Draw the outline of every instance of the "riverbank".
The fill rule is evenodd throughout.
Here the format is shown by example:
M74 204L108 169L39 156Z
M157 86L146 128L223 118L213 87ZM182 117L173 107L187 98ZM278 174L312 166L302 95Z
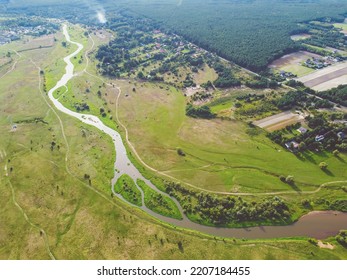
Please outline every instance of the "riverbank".
M297 222L292 225L286 226L270 226L246 228L237 229L210 227L197 224L192 222L182 213L183 217L181 221L162 216L150 210L145 205L141 205L141 209L153 216L163 221L180 227L187 228L218 236L242 238L272 238L296 236L306 236L320 238L324 238L338 233L342 226L347 224L347 213L329 212L321 212L317 216L317 213L305 216ZM77 55L83 49L83 45L71 40L67 30L67 26L63 25L63 34L68 42L79 48L71 54L65 57L64 60L67 65L65 69L66 73L48 93L49 97L58 110L62 112L78 119L86 124L94 126L111 137L117 154L114 166L116 171L112 183L113 194L124 200L121 196L114 191L114 186L118 179L125 173L135 181L142 180L149 186L155 190L159 191L149 180L145 179L128 157L127 152L121 137L118 132L106 126L98 117L91 115L77 113L66 108L58 100L54 98L53 94L58 88L66 86L73 77L74 66L71 62L71 58ZM143 196L143 191L139 188ZM313 223L316 226L312 227Z
M57 81L62 77L65 66L61 58L67 55L67 50L61 47L62 34L58 33L55 49L59 48L60 52L45 50L33 50L29 55L25 54L8 78L0 81L1 95L0 110L6 114L0 117L0 166L2 171L7 164L8 177L0 177L0 198L3 203L0 213L2 224L0 232L0 259L49 259L43 236L25 220L24 216L13 203L9 181L12 185L16 201L22 208L28 218L45 231L50 249L56 259L199 259L203 258L209 260L232 259L346 259L346 250L332 238L322 241L331 243L335 248L332 250L322 249L308 242L306 238L252 239L235 239L219 237L175 226L154 217L140 209L111 196L109 179L113 177L114 152L111 138L97 129L58 111L49 100L42 86L44 78L37 66L45 70L45 75L51 69L57 69L56 61L62 61L56 72ZM26 122L19 124L15 132L11 132L7 113L15 120L42 118L45 123ZM85 75L73 78L74 81L82 78L91 82L97 81ZM77 94L76 84L72 83L70 94ZM51 147L52 140L57 144L52 152ZM85 173L90 175L91 183L84 177ZM69 53L74 51L75 46L70 46ZM103 83L97 83L93 88L97 88ZM69 25L69 31L77 27ZM17 88L25 82L25 87ZM63 132L67 138L67 143L63 137Z

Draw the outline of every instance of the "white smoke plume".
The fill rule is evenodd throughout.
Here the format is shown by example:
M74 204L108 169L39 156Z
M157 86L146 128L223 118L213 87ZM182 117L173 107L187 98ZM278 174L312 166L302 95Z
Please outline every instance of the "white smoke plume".
M105 11L101 10L97 11L97 17L98 19L101 24L105 24L107 21L105 14Z
M105 10L101 5L100 3L94 0L83 0L87 7L92 10L95 11L95 16L101 24L105 24L107 21Z

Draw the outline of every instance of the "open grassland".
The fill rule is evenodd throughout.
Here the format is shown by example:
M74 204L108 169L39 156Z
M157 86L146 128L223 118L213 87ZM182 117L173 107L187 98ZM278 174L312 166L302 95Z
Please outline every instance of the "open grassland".
M214 81L218 78L218 74L216 73L214 69L210 68L208 65L204 65L203 67L198 73L194 74L194 80L196 83L196 84L200 85L209 81Z
M137 180L137 185L143 190L144 194L144 201L146 206L153 211L157 213L165 216L174 218L178 219L182 219L182 216L178 208L172 199L168 197L158 193L148 186L145 182L141 180Z
M53 34L52 34L44 36L35 38L27 37L23 39L23 46L17 51L19 52L23 52L32 50L36 49L49 48L53 47L55 43L55 39ZM29 46L27 47L26 45L28 42Z
M57 43L53 50L35 50L23 55L14 69L6 78L0 80L0 130L0 198L3 202L0 211L0 259L47 259L53 257L59 259L301 259L346 259L346 249L341 246L332 238L327 240L336 247L332 250L322 249L309 243L306 238L301 238L270 240L248 240L226 239L204 235L191 231L174 228L155 219L111 196L110 179L113 175L114 150L112 141L97 130L60 113L50 106L46 95L39 92L39 70L32 64L31 60L50 73L56 73L54 77L57 81L63 72L63 64L58 63L67 52ZM181 94L172 89L159 102L161 107L171 96L180 106L184 103ZM334 192L327 188L318 195L329 198ZM185 121L184 106L177 117ZM108 92L108 98L114 101L115 90ZM75 94L86 94L71 86ZM17 129L12 131L12 123L17 123ZM216 126L220 121L214 121L212 127ZM142 92L145 100L150 98ZM132 131L131 138L136 139ZM161 117L166 121L164 113ZM137 90L142 85L136 85ZM160 87L157 92L161 94Z
M281 191L293 191L292 187L280 181L279 176L293 175L300 190L314 191L321 183L338 180L345 180L347 175L345 162L346 156L342 155L342 162L329 153L318 154L310 153L305 154L303 159L299 160L296 156L271 142L262 131L249 127L241 121L206 120L189 118L185 116L185 100L182 94L174 89L161 89L159 85L144 83L137 83L135 92L126 97L123 93L120 98L119 111L120 121L124 123L128 129L129 139L145 163L179 180L210 191L263 193ZM329 161L333 175L329 175L321 171L318 165L320 161ZM129 92L134 85L127 82L118 82L124 92ZM178 148L182 149L186 156L180 156L177 152Z
M347 23L345 22L343 23L335 23L334 26L338 28L341 28L341 32L345 34L346 36L347 34Z

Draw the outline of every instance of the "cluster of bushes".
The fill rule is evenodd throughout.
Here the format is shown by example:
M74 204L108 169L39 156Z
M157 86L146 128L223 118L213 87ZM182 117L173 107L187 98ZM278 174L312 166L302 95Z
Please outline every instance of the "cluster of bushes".
M237 79L235 78L230 69L225 67L224 65L220 63L217 63L213 66L218 75L218 78L214 81L214 85L217 87L222 88L227 88L241 85L241 82Z
M327 99L334 102L344 106L347 106L347 85L341 85L336 88L334 88L330 90L321 92L318 92L315 94L325 99Z
M338 242L345 247L347 247L347 230L343 230L341 231L340 231L338 235L336 237L337 242Z
M186 115L191 117L198 118L211 119L215 117L215 114L212 113L209 107L205 105L200 107L196 107L191 104L188 104L186 107Z
M342 33L338 30L331 24L320 25L316 24L309 24L308 28L312 31L309 32L313 35L311 37L304 40L302 42L306 44L317 46L322 48L326 48L328 46L335 48L340 48L345 45L346 40L345 42L344 34Z
M317 108L315 109L322 108L332 108L334 105L328 101L319 99L313 96L308 96L305 92L301 91L290 91L282 96L282 97L275 101L275 104L279 109L284 110L288 110L293 108L297 106L304 107Z
M80 112L83 111L89 111L90 109L89 105L86 103L75 103L74 106L76 110L76 111Z
M166 192L177 199L183 207L185 213L191 218L201 223L217 225L226 225L234 223L258 223L260 224L269 221L273 223L281 223L289 221L291 216L290 211L284 200L278 197L265 198L258 201L248 201L236 196L219 196L203 192L198 192L184 188L180 184L171 182L166 182Z
M138 206L142 206L142 196L140 190L136 187L135 183L131 178L131 177L125 174L124 173L117 181L115 185L115 192L121 194L123 198L133 204Z
M248 87L257 89L268 88L277 88L279 84L276 81L270 80L264 77L261 77L257 76L254 80L250 81L247 81L246 84Z

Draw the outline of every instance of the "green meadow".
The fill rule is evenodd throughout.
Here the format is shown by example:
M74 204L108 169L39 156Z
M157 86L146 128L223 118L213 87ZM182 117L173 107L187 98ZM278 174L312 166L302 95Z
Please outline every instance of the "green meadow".
M115 155L112 140L99 131L57 111L50 102L43 87L44 78L47 92L64 73L63 57L73 50L62 46L62 35L57 33L55 45L50 49L39 49L21 53L22 57L13 56L13 63L18 60L16 67L0 80L0 198L3 202L0 212L0 259L48 259L52 256L57 259L319 259L346 259L346 250L332 238L326 240L334 245L334 250L322 249L308 242L306 238L294 238L267 240L243 240L214 237L165 224L113 196L111 192L111 181ZM128 98L123 94L120 101L119 118L129 129L129 138L145 162L166 174L209 191L230 191L260 193L274 191L299 192L278 180L279 175L293 175L298 188L303 191L317 190L318 184L346 179L345 154L338 159L328 154L312 155L308 154L305 159L300 159L270 142L263 133L254 133L243 123L237 121L207 120L188 119L185 115L185 100L182 93L171 87L167 90L155 84L130 83L126 81L116 81L123 91L129 93ZM71 108L77 103L88 102L92 114L100 115L100 107L104 108L109 123L115 114L117 92L111 87L104 86L102 81L86 74L74 78L68 86L69 92L60 97L62 102ZM339 185L325 188L313 195L311 200L324 210L324 205L319 206L316 198L334 199L344 195ZM83 30L75 26L72 38L85 44L85 52L92 43L79 35ZM18 50L23 46L19 43L0 47L0 53L6 53L9 48ZM329 165L330 175L321 171L317 165L324 159ZM83 71L86 66L86 58L78 64L76 70ZM185 158L176 154L179 147L186 153ZM296 196L287 193L284 198L297 201ZM95 75L93 60L87 69ZM37 66L44 70L44 75L40 74ZM94 91L101 89L101 97Z
M146 206L153 211L164 216L166 216L178 219L182 219L182 215L180 211L172 199L167 196L158 193L147 185L144 181L140 180L137 180L137 185L143 190L144 194L144 201Z
M129 92L132 87L136 87L136 91L128 96L122 95L119 104L119 113L120 121L127 127L129 134L129 139L144 162L150 166L182 182L213 192L256 193L315 191L321 184L334 181L343 181L347 178L346 155L337 158L328 152L319 153L307 152L300 158L280 146L273 143L268 139L263 131L250 127L246 123L235 120L224 120L218 119L210 120L196 119L185 116L185 99L182 93L173 88L166 89L156 84L143 83L131 84L119 80L118 83L124 92ZM296 188L280 181L280 175L285 176L291 175L295 177ZM231 107L231 100L212 107L213 111ZM323 161L328 163L330 172L325 172L320 169L318 164ZM178 147L184 151L185 156L180 156L177 152Z

